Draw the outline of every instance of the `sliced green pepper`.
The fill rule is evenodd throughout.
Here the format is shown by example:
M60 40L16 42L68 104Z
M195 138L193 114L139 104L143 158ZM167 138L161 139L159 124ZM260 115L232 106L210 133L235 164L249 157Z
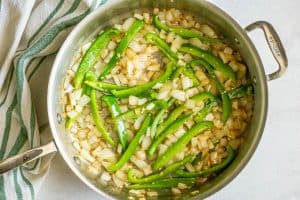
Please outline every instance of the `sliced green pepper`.
M221 95L222 103L223 105L222 120L225 123L231 114L232 110L231 100L230 99L227 92L226 91L223 86L218 79L213 69L209 63L202 59L198 59L196 60L192 60L190 63L191 66L194 67L198 65L200 65L204 67L208 73L210 77L214 82Z
M204 121L199 123L198 123L195 125L189 130L173 144L168 148L164 154L159 157L158 158L153 165L153 169L156 170L167 164L177 153L181 152L190 141L192 138L208 129L213 127L213 123L212 122Z
M170 99L167 104L167 107L164 108L159 111L155 117L152 124L150 130L151 136L153 139L156 135L157 129L158 124L162 117L165 112L172 106L175 101L175 99Z
M170 179L165 179L157 181L151 182L153 183L143 183L130 185L126 188L131 189L163 189L168 188L177 187L179 183L182 183L191 185L195 183L196 183L196 178L168 178Z
M205 104L205 107L200 110L195 117L194 120L198 123L205 120L205 117L211 112L213 107L217 106L219 104L215 101L211 101L213 102L209 102L206 106Z
M231 99L240 98L248 95L252 95L253 93L253 86L251 85L244 85L233 89L228 92L229 98Z
M210 53L210 52L188 44L183 44L179 49L179 51L183 52L188 53L197 57L201 58L211 65L212 66L218 71L222 72L223 75L233 80L236 80L236 76L234 72L231 67L226 64L225 64L217 57Z
M186 76L187 77L192 80L193 84L193 86L198 86L200 83L199 79L198 79L193 70L189 65L185 65L187 66L178 66L174 72L173 73L171 77L171 79L174 79L180 76L180 74L182 74Z
M200 82L195 74L193 69L190 67L188 66L187 65L183 71L183 74L187 77L192 80L194 86L198 86L200 83Z
M149 102L148 102L142 105L136 107L132 109L127 111L120 114L117 118L124 119L132 118L136 118L140 115L138 114L145 114L145 113L154 109L165 109L167 106L167 102L166 102L162 100L154 100ZM152 105L153 103L153 107Z
M210 92L202 92L196 95L191 97L191 99L197 101L197 102L206 100L210 100L211 102L215 101L216 102L220 100L214 95Z
M147 154L148 152L148 155L152 156L158 146L168 135L173 133L177 131L186 121L187 120L190 118L191 114L188 114L178 119L171 124L161 133L158 136L152 143L148 149Z
M145 21L136 19L132 25L129 28L125 35L121 40L114 53L112 57L105 67L104 68L98 79L100 80L104 80L105 78L115 66L120 59L126 49L130 43L134 38L139 31L144 27L144 22Z
M111 40L114 37L120 33L119 29L111 28L102 32L91 45L87 51L84 55L76 72L74 80L74 87L78 89L81 85L85 76L85 74L89 71L91 67L95 65L101 53L105 48Z
M157 127L156 134L155 134L157 138L170 124L171 124L184 112L186 108L184 107L186 106L180 106L176 108L169 114L168 118Z
M134 176L134 173L132 169L131 168L128 172L128 181L131 183L147 183L155 181L163 178L179 169L179 168L192 161L194 157L193 155L190 155L186 157L181 161L176 162L167 167L163 170L162 171L142 178L138 178Z
M166 81L169 78L172 73L174 66L175 65L171 62L168 64L167 64L165 73L163 74L158 78L154 80L144 84L133 87L127 89L117 90L112 90L111 93L115 96L121 98L125 98L131 95L135 95L135 96L140 94L151 89L152 87L158 83L162 83Z
M156 34L152 33L147 33L145 36L146 40L153 43L157 46L158 46L161 51L168 57L170 61L174 62L176 64L178 60L177 54L171 50L171 49L167 43L163 40Z
M221 92L222 104L223 110L221 118L222 118L223 123L227 123L226 122L230 116L232 112L232 104L230 99L227 93L228 92L223 92L222 94Z
M198 162L202 160L202 152L201 152L197 154L191 163L193 165L197 164Z
M218 105L219 99L214 95L210 92L201 92L201 93L190 98L193 100L198 102L199 101L203 101L208 100L209 102L199 111L194 119L198 123L204 120L206 116L210 113L213 107Z
M65 126L67 129L70 129L72 125L80 115L82 113L77 113L74 117L70 118L69 116L66 121Z
M235 153L231 146L227 146L227 150L228 154L227 156L221 163L214 166L210 168L197 172L189 172L181 170L179 170L175 173L181 177L193 177L206 176L219 171L223 169L229 165L233 160L235 156Z
M118 90L119 89L123 89L128 87L124 86L121 86L110 83L98 81L90 81L87 80L83 82L88 86L92 88L100 91L104 91L116 89Z
M118 170L123 167L126 163L131 157L138 146L141 138L145 134L148 127L150 125L151 119L150 115L147 115L139 130L134 137L128 146L126 150L121 157L119 161L112 165L107 168L108 171L113 172L117 171Z
M103 122L100 115L99 110L99 109L96 96L96 91L93 89L91 89L90 94L90 99L91 111L96 127L98 130L102 135L106 142L114 146L115 144L111 137L110 137L108 132L106 130Z
M115 126L117 131L121 146L122 146L124 152L127 146L127 135L125 129L125 125L123 121L116 116L120 115L121 111L120 107L118 103L115 98L116 97L110 96L103 96L102 99L107 105L114 121Z
M156 15L154 16L153 17L153 22L156 27L161 30L163 30L167 32L173 32L178 35L184 38L197 38L202 41L209 42L221 42L222 40L217 38L213 38L205 37L201 35L197 32L196 31L185 28L179 27L169 27L161 22L159 19L160 18Z
M181 73L182 74L184 72L185 66L177 66L176 70L174 70L174 72L172 74L171 78L172 80L179 77Z
M86 73L84 79L84 81L91 81L95 80L95 74L90 71ZM92 88L89 86L85 84L83 84L82 87L82 94L88 95L89 97L90 91Z

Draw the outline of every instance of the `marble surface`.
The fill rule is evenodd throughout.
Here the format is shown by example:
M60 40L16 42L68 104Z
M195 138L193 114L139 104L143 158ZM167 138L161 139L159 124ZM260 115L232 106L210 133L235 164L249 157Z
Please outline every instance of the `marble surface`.
M257 20L266 20L273 24L279 34L286 49L289 60L289 68L286 74L282 78L268 83L269 89L269 109L267 122L264 133L258 148L251 160L244 170L228 185L223 189L207 199L214 200L229 200L241 199L245 200L262 199L288 199L292 200L300 199L300 161L299 157L300 153L300 81L300 61L299 57L300 35L300 25L298 24L300 17L300 1L294 0L242 0L213 0L213 2L223 9L239 22L243 27ZM82 183L69 169L64 162L58 153L54 159L49 173L37 196L37 200L61 200L68 199L77 200L86 199L93 200L100 199L98 195ZM255 43L265 65L267 73L273 71L276 67L275 63L260 31L249 34Z

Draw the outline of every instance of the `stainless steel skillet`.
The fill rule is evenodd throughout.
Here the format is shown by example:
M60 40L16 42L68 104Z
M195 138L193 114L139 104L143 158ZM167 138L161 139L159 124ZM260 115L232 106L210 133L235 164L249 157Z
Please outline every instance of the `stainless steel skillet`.
M245 134L245 141L241 147L238 155L232 164L223 172L218 176L205 184L199 188L200 193L192 198L202 199L221 189L233 179L244 167L247 164L254 152L262 135L266 120L268 99L267 88L267 80L271 80L279 78L284 72L287 66L287 59L283 48L279 38L273 28L269 23L262 21L253 23L244 29L221 9L206 1L202 0L116 0L106 4L88 16L79 24L74 29L65 41L58 54L54 63L51 74L48 87L48 109L49 121L54 140L46 145L23 153L0 162L0 173L3 173L17 166L58 150L72 171L86 184L104 198L126 198L127 192L112 194L112 188L100 188L91 180L86 177L80 170L77 164L76 154L72 147L71 142L65 129L64 120L61 116L62 110L62 105L60 104L61 94L61 88L67 68L75 51L86 42L90 40L98 33L100 29L125 17L137 9L144 9L151 10L155 7L162 8L175 8L192 13L210 24L228 40L234 48L238 49L249 69L251 78L254 85L255 97L254 116ZM246 32L260 27L264 32L266 39L273 54L279 66L278 71L268 75L265 75L264 69L260 58L253 44L249 38ZM182 194L183 198L191 197L190 191ZM166 199L172 197L165 194L160 194Z

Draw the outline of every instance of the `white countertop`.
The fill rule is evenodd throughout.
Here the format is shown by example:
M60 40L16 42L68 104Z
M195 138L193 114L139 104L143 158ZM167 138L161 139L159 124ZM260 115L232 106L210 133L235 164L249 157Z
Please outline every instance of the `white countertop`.
M269 89L269 108L268 117L264 133L260 143L254 155L251 160L242 172L229 184L223 189L210 197L211 200L228 199L232 200L237 199L249 200L258 199L290 199L288 200L300 199L300 87L300 9L300 1L296 0L213 0L217 5L223 9L240 23L244 27L250 23L259 20L265 20L273 24L275 28L278 32L286 49L289 60L289 68L286 74L282 78L268 83ZM58 153L54 159L48 176L42 186L40 191L37 196L37 200L63 200L68 199L77 200L86 199L93 200L100 199L98 195L81 182L70 170L63 161ZM274 70L277 66L270 53L260 31L251 34L252 39L253 38L268 72Z

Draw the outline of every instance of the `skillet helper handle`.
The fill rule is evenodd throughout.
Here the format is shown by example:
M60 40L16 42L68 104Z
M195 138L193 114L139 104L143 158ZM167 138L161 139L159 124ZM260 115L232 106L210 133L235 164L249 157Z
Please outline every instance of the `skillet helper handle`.
M1 175L6 172L17 167L34 160L51 153L57 151L56 145L55 145L54 141L52 141L47 144L43 146L38 147L24 152L19 154L0 161L0 175Z
M283 75L287 68L288 64L288 60L286 55L285 50L279 37L273 26L269 23L265 21L258 21L249 25L244 29L249 32L255 29L259 28L263 30L266 39L269 47L273 55L279 66L278 70L272 73L267 75L267 79L268 81L273 80L279 78Z

